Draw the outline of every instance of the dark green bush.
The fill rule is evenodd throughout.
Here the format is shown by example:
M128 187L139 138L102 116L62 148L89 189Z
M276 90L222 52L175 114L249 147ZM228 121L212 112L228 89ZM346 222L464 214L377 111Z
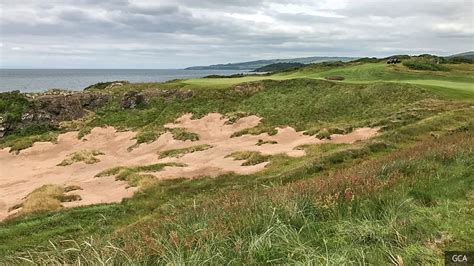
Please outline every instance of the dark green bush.
M18 121L21 119L21 115L29 108L31 104L29 100L22 94L18 91L12 91L8 92L0 93L0 115L3 115L7 120L12 122L14 121Z
M409 60L403 61L403 65L409 68L409 69L416 70L437 71L446 71L450 70L446 67L426 59L411 59Z

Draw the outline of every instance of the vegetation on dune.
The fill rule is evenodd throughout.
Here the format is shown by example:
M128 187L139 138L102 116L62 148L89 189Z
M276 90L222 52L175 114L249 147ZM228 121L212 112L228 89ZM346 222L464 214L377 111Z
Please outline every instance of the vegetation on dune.
M242 163L242 166L247 166L256 165L267 161L270 160L271 156L266 155L262 155L261 152L253 151L238 151L230 154L226 156L226 158L231 157L235 159L233 160L244 160L246 161Z
M224 118L228 119L225 124L234 124L238 119L249 116L250 114L244 112L238 111L236 112L232 112L225 114Z
M67 166L77 162L83 162L87 164L93 164L101 161L96 156L100 155L104 155L104 153L97 150L91 150L85 149L87 150L82 150L72 153L68 155L68 158L64 159L60 164L59 162L58 166Z
M108 169L101 172L96 175L96 177L100 177L111 176L115 175L116 180L126 181L130 186L139 187L145 187L150 185L157 180L154 175L148 174L141 174L146 173L158 172L162 170L166 167L185 167L185 164L179 163L169 162L171 163L160 163L142 166L130 167L124 167L120 166Z
M166 131L163 125L173 121L182 114L191 112L198 118L210 112L219 112L225 114L239 113L256 114L262 117L269 111L291 113L284 99L274 99L273 87L278 87L281 96L286 96L296 91L301 93L289 101L289 106L294 109L295 100L304 99L304 105L317 98L322 99L321 94L328 93L338 98L345 95L336 95L338 91L369 87L390 88L406 95L403 83L414 84L443 97L467 100L474 99L473 81L473 69L471 64L443 65L451 71L413 71L401 65L389 66L384 63L372 63L354 62L350 63L328 62L329 63L312 64L297 70L263 77L216 78L181 80L158 84L156 83L128 84L104 91L115 95L110 104L97 110L96 114L79 125L80 136L84 136L95 126L111 125L121 129L132 129L138 131L137 140L138 144L153 141ZM47 125L39 125L25 134L15 131L11 138L0 138L0 147L16 146L15 151L32 145L32 141L41 140L48 141L54 137L43 135L53 129ZM149 91L162 96L152 98L147 104L138 106L134 109L124 109L120 107L121 96L130 90L139 91ZM251 131L275 133L274 126L288 123L284 121L273 121L264 117L265 125ZM346 78L335 86L333 82L325 83L316 79L332 76L340 76ZM26 98L22 100L21 108L6 108L17 117L28 104ZM262 112L255 107L244 104L258 98L265 98L266 102L261 102ZM235 83L263 80L268 81L252 83L246 86L239 85L232 87ZM305 106L298 109L308 113L317 109L317 100L312 111ZM396 84L377 84L378 81L398 82ZM193 96L189 98L179 96L190 92ZM422 57L408 60L429 60ZM304 91L313 86L312 92ZM25 139L22 146L14 143L21 142ZM320 113L316 113L313 120L319 120L315 117ZM11 101L6 101L16 104L17 100ZM315 129L307 127L302 130ZM365 92L358 94L364 96ZM421 98L428 95L420 95ZM239 118L235 117L231 122Z
M79 242L55 242L54 254L40 250L5 258L10 262L19 261L18 257L26 258L39 263L49 262L64 263L82 262L97 263L104 261L119 263L226 263L291 263L302 262L322 264L357 263L382 264L392 263L417 264L441 263L443 250L451 248L472 248L474 243L464 228L472 228L472 194L474 186L474 177L470 168L474 161L472 132L457 132L439 139L429 139L395 153L372 159L358 165L344 169L331 171L317 177L266 189L253 190L249 189L219 194L211 201L198 201L190 205L184 205L178 214L175 209L167 216L156 219L146 219L114 234L113 241L89 240L83 245Z
M195 141L199 140L199 135L195 133L187 131L186 129L182 128L171 128L167 130L169 130L173 136L174 139L179 140L185 141L188 140Z
M179 98L166 99L159 97L153 98L149 104L136 109L125 110L116 104L112 104L97 111L95 117L85 124L86 128L105 125L138 130L137 143L143 143L153 141L166 131L163 125L174 121L184 113L193 113L195 118L201 117L211 112L229 114L230 122L236 121L243 114L254 114L263 118L261 125L254 129L247 129L234 135L267 132L271 134L276 134L275 128L279 126L291 126L299 130L307 130L317 128L334 123L349 124L353 126L366 125L400 108L405 104L431 96L427 91L407 85L378 83L367 86L361 85L335 84L331 82L307 79L296 79L283 81L267 81L247 85L244 90L229 88L224 90L204 89L196 89L192 98L185 99ZM197 140L198 136L194 133L188 132L182 129L170 129L175 138L183 140ZM397 97L397 101L392 100Z
M212 112L223 113L231 124L248 115L256 115L262 118L261 125L237 132L233 136L264 133L275 134L277 127L291 126L310 135L326 138L333 134L345 134L358 127L381 127L380 135L372 139L349 144L326 143L315 145L303 145L296 148L305 151L306 156L295 158L282 154L269 156L253 151L238 152L228 155L251 166L268 161L264 170L250 175L225 174L220 176L191 179L158 180L151 175L167 166L178 167L185 165L173 163L128 167L117 167L101 172L96 176L113 176L141 189L132 197L120 203L89 206L52 212L41 212L5 220L0 227L0 263L19 263L23 262L69 264L75 263L156 264L292 264L300 262L310 264L431 264L442 263L442 250L468 250L474 248L473 200L474 192L474 121L472 64L442 64L450 71L412 70L403 64L391 65L371 59L362 59L356 62L309 65L297 70L261 76L180 80L164 83L127 84L107 91L113 95L112 101L79 125L84 133L97 125L138 130L137 143L150 142L169 129L163 127L186 113L192 113L195 119ZM133 109L125 109L120 106L121 95L129 91L158 91L162 94ZM12 135L0 139L0 145L21 147L37 138L38 130L20 135ZM160 152L159 157L174 157L208 148L197 146ZM182 129L174 129L177 138L195 140L200 137ZM336 82L318 80L330 76L343 76L345 80ZM192 97L180 97L180 90L192 90ZM401 57L402 61L417 60L433 60L427 56L412 59ZM53 196L52 206L57 206L57 196ZM271 144L263 139L255 145ZM57 134L46 129L40 134Z
M56 142L59 133L56 131L46 131L46 129L40 129L45 132L41 133L36 133L22 135L22 134L9 135L4 137L0 139L0 148L10 148L10 152L18 153L22 150L31 147L34 143L39 142Z
M326 129L322 129L324 130L320 130L316 135L317 138L322 140L325 139L330 139L331 137L331 133Z
M158 152L159 156L160 159L168 157L172 157L179 158L185 155L185 154L197 152L207 150L212 148L214 146L206 144L200 144L202 145L197 145L189 147L184 148L167 150Z
M79 195L71 194L65 194L65 193L80 189L80 187L72 186L64 187L57 185L43 185L33 191L27 195L22 203L14 206L9 211L15 210L21 208L20 211L14 215L17 216L35 213L50 211L56 210L62 208L61 202L67 202L81 200L81 198Z
M273 140L268 140L264 141L263 139L259 139L255 145L260 146L266 144L278 144L278 142Z

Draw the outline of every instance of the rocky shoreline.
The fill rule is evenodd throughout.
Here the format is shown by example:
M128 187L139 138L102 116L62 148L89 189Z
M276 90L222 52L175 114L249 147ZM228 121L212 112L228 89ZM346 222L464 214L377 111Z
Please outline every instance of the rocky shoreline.
M81 118L86 115L89 111L93 111L109 102L112 97L109 93L61 91L55 90L49 92L33 94L29 93L21 93L17 91L2 93L5 94L15 95L16 98L22 98L24 105L24 111L21 111L17 114L13 115L6 113L0 113L0 138L13 132L32 126L38 126L39 125L51 127L57 127L60 122L73 120Z
M91 112L93 112L109 103L112 99L114 94L114 89L121 87L130 83L126 81L111 82L99 83L88 87L81 91L73 91L54 89L40 93L23 93L15 91L0 93L0 100L5 100L7 104L18 105L17 108L0 108L0 138L24 129L31 127L35 127L58 128L61 122L76 120L84 117ZM193 91L189 90L152 88L141 91L131 89L117 95L121 107L125 109L133 109L140 105L149 103L152 98L159 97L169 98L170 97L189 98L193 96ZM15 113L11 113L11 109L16 109Z

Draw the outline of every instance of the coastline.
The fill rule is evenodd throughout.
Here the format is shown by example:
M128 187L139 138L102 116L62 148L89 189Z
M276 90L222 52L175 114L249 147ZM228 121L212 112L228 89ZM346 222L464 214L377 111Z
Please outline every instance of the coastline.
M107 82L119 80L126 80L133 83L156 82L164 82L176 79L198 78L210 75L229 75L248 72L248 70L196 70L174 69L8 69L4 68L0 70L0 93L17 90L24 92L44 92L50 89L63 89L76 91L80 91L90 85L102 82Z

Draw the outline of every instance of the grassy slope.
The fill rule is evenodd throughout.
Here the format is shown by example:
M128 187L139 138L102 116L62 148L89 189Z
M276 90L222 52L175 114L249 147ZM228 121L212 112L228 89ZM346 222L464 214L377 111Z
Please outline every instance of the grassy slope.
M297 78L309 78L320 79L329 76L342 76L346 79L342 82L355 83L366 83L380 81L389 81L413 84L422 85L428 88L435 87L449 88L449 93L444 92L443 96L447 96L452 95L455 99L467 95L474 98L474 86L472 85L474 81L474 66L469 64L453 65L447 65L452 70L446 72L412 71L401 65L394 66L383 63L367 63L365 64L354 64L333 69L321 68L305 68L291 72L283 73L279 73L269 76L250 76L241 78L195 79L190 79L183 82L183 84L198 86L211 86L219 88L243 82L255 81L264 79L281 80Z
M266 81L262 83L250 84L248 93L230 88L222 89L195 89L193 98L185 99L176 97L170 99L158 98L148 105L132 110L124 110L117 104L112 104L98 111L95 117L86 124L85 130L97 126L111 125L120 128L138 130L138 142L147 142L156 139L164 130L163 125L174 121L184 113L193 113L195 117L200 117L210 112L229 114L239 111L257 115L263 118L262 124L256 131L273 131L275 127L288 125L300 130L317 130L330 125L353 126L365 126L375 123L393 113L400 110L407 104L413 104L419 100L427 98L437 98L427 91L401 84L375 83L367 86L358 84L343 84L311 79L295 79L278 82L274 81Z
M20 262L14 258L20 256L43 262L48 254L53 261L70 262L81 256L81 261L97 262L110 257L119 262L178 262L201 263L205 261L216 263L229 262L278 263L309 260L321 263L336 263L349 259L359 262L389 262L400 257L406 262L412 262L420 257L424 263L432 262L444 247L460 248L473 247L472 232L461 231L472 218L472 213L462 212L460 218L448 219L459 209L472 208L468 199L472 192L472 150L467 149L472 142L474 109L462 102L443 100L428 92L409 85L390 83L355 84L361 76L374 81L383 80L393 82L393 73L386 74L385 65L368 64L360 66L308 71L304 73L288 73L269 77L279 79L302 77L316 78L344 73L346 82L337 83L307 79L265 82L258 90L244 93L227 88L230 84L250 79L209 79L181 81L187 88L199 87L191 99L161 99L135 110L121 110L115 103L99 111L84 127L107 125L140 130L145 142L156 137L155 131L185 112L192 112L199 116L212 112L228 113L242 111L259 115L264 118L261 130L271 130L274 126L290 125L302 130L317 130L324 127L376 125L385 126L384 134L373 140L352 145L329 145L305 147L308 155L302 158L292 158L282 155L272 156L270 166L262 172L247 176L229 174L214 178L162 181L120 204L99 205L33 215L8 221L0 226L0 257L12 251L47 251L47 253L18 253L14 256L6 256L4 260ZM393 179L393 184L379 183L375 186L362 186L375 193L358 195L355 200L322 203L313 198L322 191L299 191L298 187L327 187L317 183L325 180L346 194L338 182L330 182L334 169L341 169L349 176L358 176L358 172L350 167L365 161L370 173L361 173L355 184L375 177ZM424 73L412 72L398 76L399 80L424 82L439 79L457 84L470 81L462 67L450 73ZM442 92L441 97L459 97L459 89L440 86L447 83L434 83ZM144 89L157 84L130 84L121 89ZM454 137L444 136L464 129L469 133L455 133ZM91 249L83 240L90 244L90 235L95 239ZM84 255L65 249L72 246ZM117 249L105 246L109 239ZM442 138L438 141L429 140L430 135ZM53 248L48 240L53 240L59 248ZM77 242L60 242L64 239L73 239ZM389 164L397 157L400 164ZM464 97L471 97L469 87ZM428 223L426 217L437 217ZM163 86L175 86L179 83L171 83ZM430 155L439 152L440 158ZM411 164L410 155L417 164Z

